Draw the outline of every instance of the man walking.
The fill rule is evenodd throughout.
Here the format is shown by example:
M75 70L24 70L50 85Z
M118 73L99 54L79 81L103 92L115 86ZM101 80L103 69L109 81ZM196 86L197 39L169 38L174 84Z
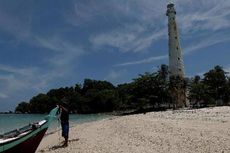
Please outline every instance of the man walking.
M62 138L63 136L65 140L63 146L63 147L67 147L68 145L69 129L69 111L66 103L63 103L63 105L57 105L59 106L60 116L62 131Z

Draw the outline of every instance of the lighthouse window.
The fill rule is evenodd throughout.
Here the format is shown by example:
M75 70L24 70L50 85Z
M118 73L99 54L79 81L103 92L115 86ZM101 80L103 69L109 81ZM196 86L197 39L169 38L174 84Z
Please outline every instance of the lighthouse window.
M180 60L180 58L177 59Z
M183 71L180 69L179 67L179 71Z
M175 24L174 29L176 32L176 26Z
M177 50L180 48L176 47Z
M175 36L175 39L177 39L177 36Z

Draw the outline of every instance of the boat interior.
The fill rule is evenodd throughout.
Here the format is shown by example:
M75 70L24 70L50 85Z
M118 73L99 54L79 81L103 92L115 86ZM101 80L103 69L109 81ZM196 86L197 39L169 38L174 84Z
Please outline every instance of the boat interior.
M32 123L31 123L21 128L10 131L0 135L0 144L9 141L19 138L22 136L23 136L35 130L43 125L48 121L44 120L41 120L43 121Z

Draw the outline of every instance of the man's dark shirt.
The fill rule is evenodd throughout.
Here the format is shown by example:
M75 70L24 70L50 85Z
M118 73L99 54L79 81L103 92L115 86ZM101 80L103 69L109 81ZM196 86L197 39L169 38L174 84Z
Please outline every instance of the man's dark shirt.
M61 111L61 117L60 115L61 123L68 123L69 121L69 112L64 110L63 108Z

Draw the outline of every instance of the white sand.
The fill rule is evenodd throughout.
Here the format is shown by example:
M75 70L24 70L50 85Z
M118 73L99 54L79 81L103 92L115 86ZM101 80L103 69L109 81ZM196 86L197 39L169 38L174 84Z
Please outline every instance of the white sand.
M44 138L41 143L37 151L38 153L42 152L53 153L125 153L199 153L211 153L215 152L222 153L230 153L230 107L217 107L215 108L208 108L196 110L192 110L157 112L153 112L144 114L119 117L114 117L111 119L107 119L99 121L77 125L70 129L70 139L69 146L65 148L60 148L60 132L55 133Z

